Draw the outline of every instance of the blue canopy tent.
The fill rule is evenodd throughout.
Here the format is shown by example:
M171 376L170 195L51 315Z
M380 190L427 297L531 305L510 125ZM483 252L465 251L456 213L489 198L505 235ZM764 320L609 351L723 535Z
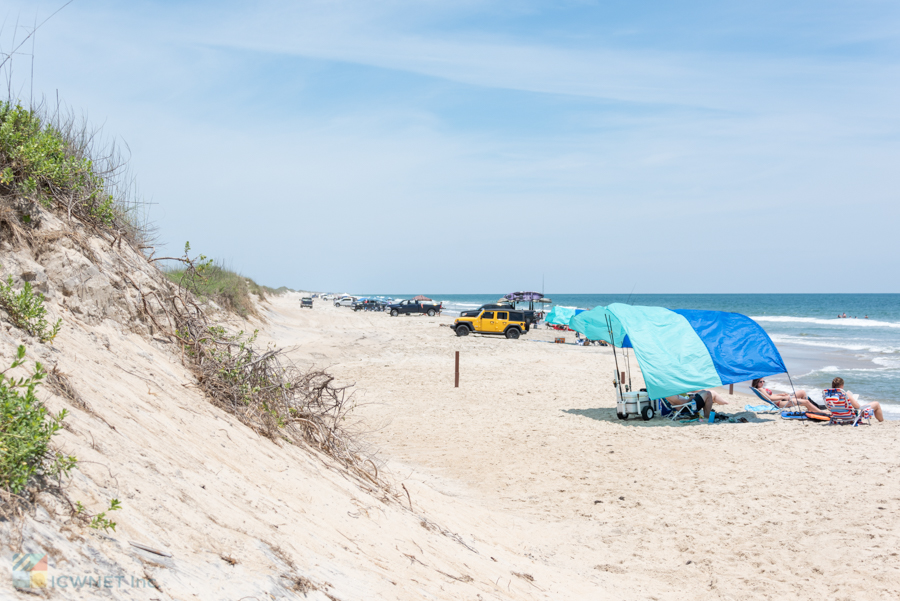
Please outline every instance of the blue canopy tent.
M632 306L616 303L605 307L598 307L570 318L569 327L592 340L603 340L619 348L630 342L640 366L650 398L658 398L694 390L732 384L787 371L779 352L767 334L756 322L741 314L715 311L685 310L672 310L660 307Z

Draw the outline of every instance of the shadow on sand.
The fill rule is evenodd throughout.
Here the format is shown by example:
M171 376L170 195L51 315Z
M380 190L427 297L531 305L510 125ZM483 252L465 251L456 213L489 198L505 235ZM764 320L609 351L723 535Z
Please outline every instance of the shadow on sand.
M632 416L625 420L618 419L615 408L592 408L588 409L568 409L562 410L562 412L599 421L617 424L624 426L633 426L656 427L664 425L669 426L680 426L685 424L656 416L647 422L638 416Z

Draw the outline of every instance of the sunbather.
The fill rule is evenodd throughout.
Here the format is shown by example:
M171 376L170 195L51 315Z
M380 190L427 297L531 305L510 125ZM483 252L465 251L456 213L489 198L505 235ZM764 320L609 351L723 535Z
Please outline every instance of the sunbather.
M795 396L787 393L775 393L770 389L762 387L765 383L765 378L758 378L751 381L751 386L757 390L772 402L780 408L786 408L792 406L801 405L811 411L820 412L824 409L818 406L809 399L806 391L800 390Z
M698 412L702 409L704 413L704 417L708 420L713 405L722 405L729 404L718 393L708 390L699 390L692 393L692 397L686 401L684 397L676 396L667 397L666 399L674 409L693 401L696 404Z
M848 391L843 390L844 380L839 377L835 377L832 382L832 388L823 390L823 397L828 398L833 396L842 399L846 399L853 407L858 414L863 407L865 417L873 416L880 422L884 421L883 412L879 402L875 401L862 405L858 400L858 395L855 395Z

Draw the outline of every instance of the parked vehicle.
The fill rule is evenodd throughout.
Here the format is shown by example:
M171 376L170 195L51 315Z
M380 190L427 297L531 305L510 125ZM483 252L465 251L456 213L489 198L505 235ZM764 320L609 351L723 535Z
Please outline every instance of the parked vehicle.
M482 310L490 310L515 311L523 314L526 322L527 320L530 329L534 324L542 318L542 312L528 309L516 309L511 303L498 303L496 304L487 304L483 305L473 312L476 313ZM473 313L471 311L463 313Z
M357 297L348 296L345 296L335 299L334 306L339 307L352 307L357 301Z
M395 317L401 314L426 314L429 316L433 316L442 312L442 304L431 301L402 300L401 302L388 305L386 310L389 310L391 316Z
M301 308L308 308L312 309L313 307L313 298L311 297L304 297L300 299L301 304Z
M353 306L354 311L376 311L383 312L387 305L385 302L378 299L365 298L363 299L359 299Z
M458 317L452 326L458 336L465 336L471 333L498 335L504 335L510 339L515 339L530 330L530 324L526 319L523 311L482 309L482 310L465 312Z

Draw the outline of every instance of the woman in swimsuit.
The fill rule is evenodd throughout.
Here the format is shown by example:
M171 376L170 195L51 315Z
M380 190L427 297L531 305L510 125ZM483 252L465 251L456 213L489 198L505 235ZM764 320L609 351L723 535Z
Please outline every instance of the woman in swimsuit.
M765 384L765 378L758 378L751 381L751 386L761 392L775 404L780 408L785 408L797 404L802 405L811 411L818 412L822 411L822 409L809 400L806 391L802 390L796 393L796 398L794 395L786 393L775 393L770 389L761 387Z

